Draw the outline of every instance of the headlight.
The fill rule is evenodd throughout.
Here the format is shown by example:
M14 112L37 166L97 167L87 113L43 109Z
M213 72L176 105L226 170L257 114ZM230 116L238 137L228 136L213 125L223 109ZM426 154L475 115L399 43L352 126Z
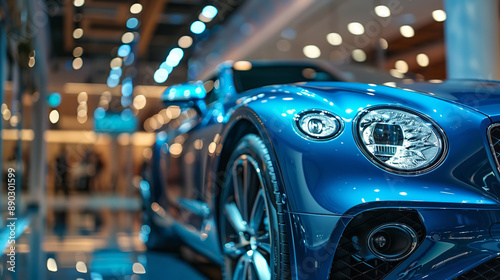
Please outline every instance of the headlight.
M298 130L300 134L305 136L308 138L318 140L327 140L331 139L341 133L342 127L342 122L340 118L333 114L329 112L322 110L309 110L295 116L295 125Z
M419 114L400 109L389 108L367 109L357 118L355 127L356 141L363 153L376 164L389 171L396 173L414 174L427 171L436 166L443 160L446 153L447 145L446 139L440 128L431 120Z

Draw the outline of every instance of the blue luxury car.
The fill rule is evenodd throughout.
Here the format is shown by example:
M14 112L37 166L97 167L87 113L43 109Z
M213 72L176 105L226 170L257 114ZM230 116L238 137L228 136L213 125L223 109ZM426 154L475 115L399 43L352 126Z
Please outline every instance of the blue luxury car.
M159 129L151 158L145 165L141 191L144 198L144 225L141 234L149 248L175 250L182 242L222 266L225 279L484 279L500 279L500 194L499 175L500 143L500 82L468 80L434 83L385 83L380 73L357 83L347 81L350 75L321 64L309 62L240 62L222 64L207 80L171 86L164 93L163 127Z

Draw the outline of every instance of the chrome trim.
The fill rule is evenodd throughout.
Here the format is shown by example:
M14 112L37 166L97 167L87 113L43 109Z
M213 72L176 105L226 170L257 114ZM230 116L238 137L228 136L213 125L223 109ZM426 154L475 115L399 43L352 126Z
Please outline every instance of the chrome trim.
M495 143L494 145L493 140L491 134L492 129L499 127L500 127L500 124L492 124L488 129L488 138L490 149L491 152L495 163L496 163L496 168L499 173L500 173L500 160L498 156L497 158L495 147ZM500 143L496 142L498 143L499 146L500 144Z
M414 251L417 246L417 241L418 241L416 232L410 227L406 225L397 223L388 223L379 226L371 231L368 237L367 241L369 250L376 256L381 259L388 261L398 261L403 259L407 257ZM403 254L399 256L395 257L378 252L374 249L371 240L374 234L380 231L388 228L397 229L403 231L407 233L411 239L411 244L408 250Z

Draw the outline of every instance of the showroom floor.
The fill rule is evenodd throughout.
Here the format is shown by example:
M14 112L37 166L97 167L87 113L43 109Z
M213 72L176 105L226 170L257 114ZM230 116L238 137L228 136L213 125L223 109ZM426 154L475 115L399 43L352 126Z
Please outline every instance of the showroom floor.
M16 273L7 271L6 260L6 255L2 258L0 266L0 279L38 279L57 280L61 279L93 280L122 279L126 280L149 279L188 279L192 280L203 279L220 279L220 271L214 267L205 263L194 262L189 263L176 254L161 252L148 252L139 238L140 221L139 202L138 198L122 198L114 196L101 196L87 197L79 195L67 198L60 196L48 200L45 234L41 234L36 228L38 216L32 217L30 225L16 242Z

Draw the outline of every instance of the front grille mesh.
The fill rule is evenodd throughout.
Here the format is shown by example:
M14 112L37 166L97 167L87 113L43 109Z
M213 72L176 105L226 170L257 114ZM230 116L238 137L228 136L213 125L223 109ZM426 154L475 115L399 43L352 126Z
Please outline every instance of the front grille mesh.
M403 261L385 261L377 258L370 254L366 254L366 244L363 244L367 234L374 228L382 224L389 223L397 223L404 224L414 229L418 237L418 245L422 242L425 237L425 229L416 211L410 210L385 209L369 211L359 214L350 221L341 238L337 247L330 274L330 280L376 280L381 279L394 269L398 265Z
M489 132L490 142L494 156L495 160L496 160L497 168L500 168L500 125L496 125L491 128Z
M455 280L489 280L500 279L500 257L496 257L474 268L454 279Z

